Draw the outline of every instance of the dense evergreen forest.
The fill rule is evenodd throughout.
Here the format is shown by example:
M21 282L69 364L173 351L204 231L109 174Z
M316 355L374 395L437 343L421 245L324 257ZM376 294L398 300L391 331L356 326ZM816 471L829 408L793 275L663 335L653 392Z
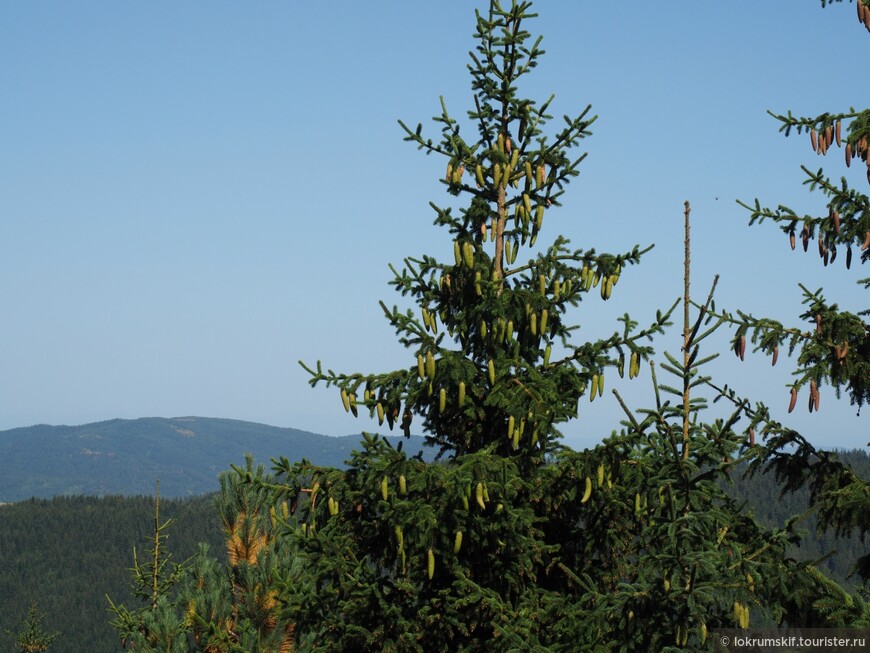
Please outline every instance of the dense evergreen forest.
M62 632L50 650L72 653L103 653L118 649L118 635L109 625L106 595L129 606L138 605L130 593L130 572L134 545L141 556L147 550L154 523L154 497L77 497L29 500L0 507L0 631L18 631L33 601L46 616L45 630ZM161 519L173 519L167 543L176 563L193 555L199 542L206 542L213 553L223 558L224 543L213 494L178 500L160 500ZM786 518L807 509L807 491L782 495L772 473L748 477L737 477L729 492L746 500L746 509L768 526L781 525ZM849 577L853 564L866 548L858 537L840 539L830 533L816 534L816 516L810 515L803 525L808 534L793 554L803 560L820 558L833 551L837 552L818 566L846 586L859 587L859 580ZM870 458L865 451L857 450L841 454L863 478L870 478ZM0 638L0 653L12 653L12 639Z
M145 496L123 497L119 496L97 497L78 496L31 500L0 506L0 651L6 653L14 650L6 631L19 632L33 601L46 616L44 626L47 631L61 631L61 636L50 649L70 653L104 653L118 649L118 635L109 625L107 594L114 600L132 604L129 569L133 562L133 547L140 555L147 555L148 537L153 531L155 499ZM173 561L181 562L194 553L199 542L206 542L217 554L224 548L212 494L179 500L160 499L160 519L175 519L169 531L168 545L173 554Z
M793 553L800 560L818 560L834 553L816 566L845 587L857 588L862 586L861 579L851 574L857 559L866 553L866 544L857 535L847 538L839 538L829 531L817 533L818 520L815 513L810 513L800 525L806 532L801 544ZM755 516L760 522L769 527L781 527L787 518L807 511L809 492L805 487L795 492L783 492L773 473L753 475L735 475L733 485L728 489L731 494L746 501L746 510ZM854 450L840 453L840 459L850 464L857 475L864 479L870 479L870 457L865 450Z

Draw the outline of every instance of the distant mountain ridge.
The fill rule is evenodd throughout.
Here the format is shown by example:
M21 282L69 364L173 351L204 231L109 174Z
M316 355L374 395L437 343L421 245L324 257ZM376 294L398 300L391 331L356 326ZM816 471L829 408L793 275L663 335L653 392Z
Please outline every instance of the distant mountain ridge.
M15 502L33 497L46 498L62 495L153 495L158 478L161 494L168 497L185 497L218 490L218 475L232 464L242 464L247 453L252 454L255 461L269 467L271 458L284 456L293 461L305 458L318 465L341 467L359 445L362 436L331 437L291 428L285 428L239 420L199 417L117 419L75 426L38 425L0 431L0 502ZM422 450L423 438L415 435L411 438L389 437L393 444L403 440L403 448L410 457Z

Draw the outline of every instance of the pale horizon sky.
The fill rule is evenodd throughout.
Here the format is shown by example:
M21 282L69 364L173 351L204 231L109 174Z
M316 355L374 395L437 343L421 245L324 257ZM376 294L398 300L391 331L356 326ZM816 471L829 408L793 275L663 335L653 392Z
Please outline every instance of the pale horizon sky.
M297 359L348 372L385 371L414 364L384 319L377 300L402 303L389 286L388 264L425 253L452 260L452 239L434 227L429 202L450 203L439 180L445 164L403 141L397 118L436 135L440 95L460 120L472 103L466 53L475 47L473 8L485 9L485 2L378 2L147 3L53 1L0 4L0 245L0 430L39 423L78 424L105 419L189 415L243 419L338 436L376 429L376 424L345 415L336 390L310 387ZM540 101L555 92L553 123L590 105L598 118L582 148L590 153L559 210L549 212L541 242L564 233L576 247L625 252L636 244L656 244L641 266L625 271L611 302L585 301L578 310L579 339L610 335L626 310L643 325L681 294L682 201L693 204L693 292L705 297L714 274L721 274L716 305L797 324L802 308L799 281L854 312L866 308L866 294L853 282L869 274L859 264L847 273L841 259L824 269L814 254L793 253L774 224L748 228L748 214L734 200L788 205L800 213L820 211L824 198L805 191L801 163L868 190L861 169L844 169L840 150L818 159L804 136L783 137L767 110L805 115L868 106L868 90L857 62L868 60L870 37L856 22L853 2L821 9L820 2L630 3L540 2L527 28L544 37L545 56L522 90ZM804 401L788 416L789 361L783 355L776 369L756 353L740 364L727 350L710 370L717 380L771 406L776 417L824 447L865 447L868 420L825 387L820 414L807 415ZM567 445L590 447L619 427L620 411L608 392L563 428ZM619 388L636 408L653 404L648 372ZM676 331L654 343L658 350L680 351Z

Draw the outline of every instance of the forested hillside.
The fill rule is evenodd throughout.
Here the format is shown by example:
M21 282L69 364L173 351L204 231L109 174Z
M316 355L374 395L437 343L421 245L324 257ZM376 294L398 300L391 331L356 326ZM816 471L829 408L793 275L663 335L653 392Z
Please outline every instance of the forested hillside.
M147 555L148 539L154 524L154 498L145 496L127 497L112 496L100 498L77 496L46 500L36 499L0 506L0 653L13 652L11 640L4 631L18 632L33 600L46 615L44 627L47 631L62 631L51 650L66 653L107 653L118 649L118 636L109 625L107 594L117 601L134 603L128 587L134 545L141 555ZM206 542L218 555L222 550L220 527L212 496L201 496L180 500L160 500L160 517L176 519L169 532L168 545L178 563L195 553L198 542Z
M781 527L787 518L807 511L809 503L809 490L805 487L795 492L782 493L780 484L772 472L764 474L742 476L736 473L729 491L733 496L746 501L746 510L768 527ZM856 560L866 552L866 543L855 533L850 538L838 538L829 530L821 534L817 533L818 520L816 514L812 513L799 525L806 533L799 548L793 554L801 560L817 560L834 551L831 557L818 564L819 568L845 586L856 588L861 586L861 579L855 575L849 578ZM850 465L861 479L870 479L870 457L865 450L840 451L839 458Z
M0 502L18 501L32 497L49 498L58 495L126 495L151 494L157 479L161 480L161 493L168 497L192 496L217 491L219 473L242 460L249 452L259 462L284 454L294 460L306 459L321 465L342 466L359 442L359 436L331 437L290 428L283 428L239 420L193 417L118 419L75 426L39 425L0 432ZM402 444L412 454L420 450L421 438L412 438Z

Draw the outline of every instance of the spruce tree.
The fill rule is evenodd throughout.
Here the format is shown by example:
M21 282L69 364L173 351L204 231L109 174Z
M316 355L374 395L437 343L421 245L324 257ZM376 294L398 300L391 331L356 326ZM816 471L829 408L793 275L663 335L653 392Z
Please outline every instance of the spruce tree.
M186 651L186 634L188 625L182 616L178 615L173 600L174 590L184 573L184 565L173 562L167 548L168 531L173 522L169 520L162 521L160 515L160 498L158 481L155 499L153 530L149 538L149 550L146 558L141 561L137 549L133 550L133 565L130 569L132 579L131 584L134 596L146 605L132 610L121 604L116 604L108 596L109 610L114 616L111 624L121 637L121 647L142 651L159 651L169 653Z
M18 653L38 653L49 650L52 643L60 637L60 632L47 632L42 628L45 615L39 614L38 606L35 602L30 605L27 617L20 632L5 631L7 635L12 638Z
M870 260L870 197L862 188L865 178L870 184L870 108L849 108L806 117L769 112L779 123L783 135L804 134L815 155L825 157L840 152L845 168L858 169L857 187L844 173L837 182L822 169L801 165L809 191L821 193L825 198L825 210L822 214L801 213L781 204L771 210L757 199L752 203L739 202L750 214L750 225L771 221L780 227L792 250L818 253L818 264L823 268L839 264L857 271ZM736 354L743 360L747 348L769 355L774 365L782 352L797 353L796 366L783 401L789 413L805 406L811 414L823 408L821 398L827 385L839 397L844 392L859 411L870 399L870 309L854 313L843 309L807 284L800 284L804 297L803 325L792 325L740 311L721 311L717 318L734 326L733 346ZM755 469L766 467L775 471L788 490L809 485L822 529L831 528L840 535L856 532L863 537L870 531L870 479L860 477L828 451L824 442L812 444L804 435L782 424L767 406L739 398L735 389L718 388L722 395L743 406L751 421L748 428L762 437L755 452ZM870 5L868 0L855 0L859 25L853 36L870 43ZM865 579L870 579L870 553L858 561L857 572ZM870 289L870 278L856 280L866 290ZM822 7L832 4L822 0Z
M456 206L433 205L435 223L448 231L442 259L427 255L406 259L391 283L415 308L382 307L408 354L408 367L384 373L340 373L310 365L311 383L336 388L346 411L363 411L408 435L419 428L441 459L430 464L369 433L341 471L278 458L272 477L249 464L226 477L219 508L227 537L228 566L200 557L173 606L188 619L190 651L666 651L711 649L710 629L774 622L807 626L828 624L818 600L842 601L842 591L809 565L793 562L786 549L799 539L792 522L772 531L764 528L721 488L748 456L740 403L727 418L704 422L706 402L697 389L711 382L701 368L717 355L700 353L711 331L712 295L693 307L689 270L689 205L684 206L686 259L680 351L653 365L650 338L663 332L680 301L642 328L627 314L609 339L577 343L577 322L596 301L619 301L618 278L647 251L638 245L618 255L571 247L561 235L544 247L542 234L585 156L575 152L595 121L589 107L551 130L550 98L542 103L521 96L520 86L544 52L526 28L531 2L491 3L486 14L477 13L477 44L469 65L475 104L462 122L453 118L442 100L437 140L400 122L407 141L444 160L443 184ZM624 415L622 428L591 449L576 452L560 444L559 426L576 417L582 402L605 399L606 373L649 379L655 401L650 409L633 410L612 392ZM460 124L472 125L473 139L460 135Z
M407 435L413 427L426 431L427 443L456 457L485 450L515 459L524 468L540 464L558 440L557 425L577 415L578 398L604 388L604 372L630 358L636 363L651 350L642 344L666 322L663 315L645 331L636 331L636 323L626 317L621 332L604 341L573 345L570 338L576 326L564 322L566 311L597 294L606 301L614 291L624 267L638 263L644 251L639 246L618 255L569 248L568 240L559 236L549 247L535 250L545 219L579 169L585 155L574 153L595 119L588 106L576 117L565 116L561 129L547 131L552 97L541 104L521 96L517 85L536 67L543 50L523 27L530 3L515 3L508 11L493 5L488 16L478 16L476 49L470 67L475 105L467 118L477 133L472 141L465 138L442 98L439 141L424 137L422 123L413 130L400 121L406 140L445 160L444 184L450 196L468 199L456 216L454 208L433 205L436 225L446 228L452 237L452 254L446 262L427 255L406 259L391 283L401 295L412 297L419 311L404 311L381 303L384 313L411 354L409 368L382 374L339 374L303 366L312 374L312 383L338 387L346 411L366 410L391 428L398 423Z
M647 340L663 331L676 304L641 331L628 314L610 339L577 344L572 338L576 316L596 300L609 300L625 267L639 263L645 250L638 246L618 255L571 248L563 236L536 250L543 227L585 157L574 153L595 119L588 108L549 131L551 98L542 103L521 96L519 85L538 63L541 43L525 30L531 3L514 1L508 9L493 0L486 15L477 14L477 49L470 54L474 106L466 115L476 134L467 140L442 99L438 140L400 122L408 141L444 160L446 192L467 202L458 209L433 204L435 223L450 232L454 257L445 260L426 255L406 259L391 283L417 310L381 307L411 359L407 368L376 374L345 374L306 365L312 384L338 388L344 409L356 415L362 410L407 434L419 427L443 458L437 465L410 458L369 433L344 472L277 460L277 495L294 506L285 535L297 541L308 579L288 587L286 608L312 651L653 650L704 645L709 627L748 626L753 610L767 620L819 623L809 601L833 591L823 578L786 558L786 549L797 537L791 526L769 533L720 489L736 462L731 457L746 437L734 428L742 413L705 425L699 416L707 405L691 391L708 381L698 369L713 357L697 357L712 299L691 318L687 268L684 302L682 358L668 357L662 368L679 379L674 387L653 379L656 407L637 413L625 407L624 428L593 449L577 453L559 445L559 425L577 416L579 403L603 396L607 371L636 377L652 352Z

